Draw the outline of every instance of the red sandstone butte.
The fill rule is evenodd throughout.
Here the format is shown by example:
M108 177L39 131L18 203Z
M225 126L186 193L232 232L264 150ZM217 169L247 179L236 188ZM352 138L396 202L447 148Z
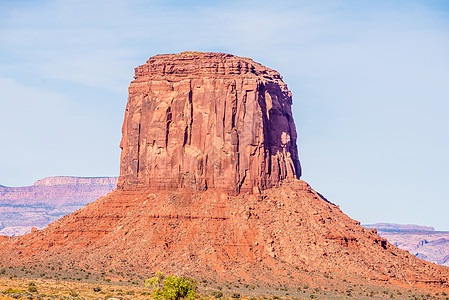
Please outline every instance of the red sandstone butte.
M296 143L297 135L291 112L292 96L279 73L249 59L222 53L184 52L180 54L158 55L149 59L147 63L135 69L135 80L131 83L123 128L121 171L118 185L121 190L157 188L164 189L189 188L193 190L205 190L209 188L220 188L236 194L242 191L252 191L255 186L260 190L279 185L284 179L300 178L301 172Z
M184 52L176 55L159 55L149 59L146 64L136 69L136 78L131 84L123 130L121 172L117 189L87 206L51 224L47 228L19 237L0 239L0 262L3 267L40 263L45 266L54 265L68 270L74 266L95 272L110 270L128 274L150 274L160 270L168 274L179 274L225 282L231 280L297 286L306 283L334 288L348 281L352 284L368 284L449 292L449 268L423 261L390 244L373 230L364 228L298 178L301 173L296 146L296 133L291 113L291 95L278 73L248 59L217 53Z

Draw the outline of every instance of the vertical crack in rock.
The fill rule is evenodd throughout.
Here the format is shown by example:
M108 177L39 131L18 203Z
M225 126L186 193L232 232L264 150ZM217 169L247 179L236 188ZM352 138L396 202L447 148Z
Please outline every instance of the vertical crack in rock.
M165 148L168 149L168 142L170 130L170 125L172 122L172 116L171 107L170 105L166 111L166 123L165 140ZM139 128L140 130L140 126L139 124Z
M231 87L232 87L231 94L233 96L232 101L232 115L231 124L231 128L235 128L235 120L237 112L238 98L238 93L236 87L236 82L234 79L234 81ZM238 66L240 67L240 65ZM238 69L240 70L240 68Z
M186 52L181 54L159 55L150 58L147 63L135 69L135 79L129 87L130 94L123 129L121 167L118 188L124 190L137 188L148 189L167 189L186 188L194 190L204 190L208 188L219 188L232 194L243 192L252 192L254 186L261 190L279 185L284 182L300 177L300 165L297 151L295 126L291 117L291 94L279 73L249 59L221 53ZM136 163L129 159L137 156ZM138 134L133 133L133 128L138 130Z
M138 140L137 149L137 177L139 177L140 165L140 149L141 145L140 141L141 133L141 124L138 124L138 135L137 142Z
M226 136L225 138L226 124L226 106L227 102L225 100L224 104L224 108L222 114L222 138L224 142L226 138Z
M191 80L189 83L189 92L188 97L189 115L189 119L188 126L189 130L188 135L188 143L190 146L191 142L192 129L193 119L193 94Z

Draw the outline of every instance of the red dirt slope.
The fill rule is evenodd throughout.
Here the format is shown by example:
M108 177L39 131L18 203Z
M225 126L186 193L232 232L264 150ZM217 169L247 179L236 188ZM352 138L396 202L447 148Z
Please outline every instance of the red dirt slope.
M338 207L326 201L303 181L282 184L282 187L265 190L258 196L246 194L230 196L217 190L196 193L179 191L115 191L80 210L52 224L44 230L16 238L10 238L0 244L0 255L3 265L19 265L39 261L56 265L61 263L99 270L113 269L123 271L136 270L142 274L160 270L170 273L184 273L200 278L212 278L218 281L241 278L253 282L280 282L293 283L311 279L310 274L322 273L335 278L365 281L389 282L394 284L448 288L449 268L425 262L387 242L371 230L366 229L342 213Z

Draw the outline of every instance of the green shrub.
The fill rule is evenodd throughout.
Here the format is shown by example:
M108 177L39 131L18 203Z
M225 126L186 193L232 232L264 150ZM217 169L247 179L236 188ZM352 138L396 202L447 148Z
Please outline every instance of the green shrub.
M218 299L222 297L223 297L223 293L220 291L212 291L211 294L214 298Z
M238 299L242 296L238 293L234 293L230 296L235 299Z
M155 299L178 300L182 298L192 300L195 298L197 288L197 284L196 280L190 278L174 276L164 276L162 272L157 272L155 277L150 278L145 281L145 286L153 289L153 298Z
M25 293L25 291L24 290L16 289L9 288L6 290L2 291L2 293L6 295L9 294L21 293Z
M29 286L28 289L29 292L33 293L37 293L38 291L36 286Z
M100 292L101 291L101 287L97 286L98 287L94 287L93 290L95 292Z

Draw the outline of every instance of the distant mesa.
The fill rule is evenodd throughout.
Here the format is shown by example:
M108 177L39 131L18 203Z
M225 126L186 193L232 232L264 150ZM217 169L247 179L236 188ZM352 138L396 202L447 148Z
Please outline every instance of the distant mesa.
M430 232L435 231L435 228L433 227L416 225L412 224L403 224L383 223L378 223L374 224L368 224L362 225L366 228L372 229L374 228L381 231L417 231Z
M0 235L13 236L23 235L30 232L32 227L40 229L44 228L50 223L66 215L107 194L111 191L116 188L118 177L78 177L60 176L58 177L49 177L36 181L33 186L19 187L12 187L0 186Z
M82 185L97 186L105 185L116 186L117 184L117 177L83 177L61 176L55 177L47 177L43 179L37 181L32 185L37 186L58 186L63 185L78 186Z
M422 226L410 224L406 225L385 223L379 223L377 224L363 225L367 228L376 228L379 235L386 239L396 246L413 254L419 258L438 264L449 267L449 231L437 231L432 227Z
M280 74L249 59L221 53L184 52L179 54L156 55L135 70L135 79L130 86L122 133L120 175L117 189L87 206L50 224L47 228L29 234L0 241L0 264L19 268L27 263L60 266L68 273L74 266L94 272L116 272L148 276L159 270L169 274L181 274L223 283L228 281L298 287L306 282L322 287L358 284L422 289L449 292L449 269L419 259L413 255L396 247L348 216L300 179L301 169L297 149L297 135L291 111L292 97Z

